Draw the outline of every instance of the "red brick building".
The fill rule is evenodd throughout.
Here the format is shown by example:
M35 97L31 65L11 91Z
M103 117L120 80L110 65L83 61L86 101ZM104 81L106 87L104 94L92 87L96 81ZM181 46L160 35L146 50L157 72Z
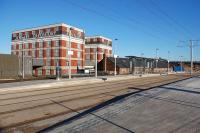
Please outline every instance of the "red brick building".
M97 61L99 62L103 59L104 55L107 57L113 56L112 55L112 40L108 38L101 36L93 36L91 37L86 37L85 40L85 53L86 67L89 66L94 66L95 64L95 60L96 52L97 50Z
M84 58L85 53L84 30L62 23L59 24L55 24L44 26L33 28L16 31L15 30L12 34L12 46L11 50L13 55L18 55L19 57L24 56L31 56L33 59L33 75L38 76L42 75L44 76L51 75L55 75L56 73L56 67L57 63L61 68L61 72L63 76L68 74L69 65L69 59L68 50L70 50L70 43L71 45L71 51L73 51L73 55L71 55L71 66L72 64L71 70L72 74L77 72L77 68L83 69L85 65L85 56Z

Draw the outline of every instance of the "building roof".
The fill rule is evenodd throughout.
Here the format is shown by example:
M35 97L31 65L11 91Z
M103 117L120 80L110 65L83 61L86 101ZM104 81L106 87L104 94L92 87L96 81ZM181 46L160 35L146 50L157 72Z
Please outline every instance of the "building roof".
M30 31L35 30L48 28L53 27L60 26L71 27L78 31L84 32L84 30L70 25L68 25L64 23L55 23L57 24L52 24L46 25L35 27L29 28L18 30L13 31L12 33L16 33Z
M99 35L100 36L87 36L84 38L88 39L97 38L101 38L105 39L109 41L112 41L112 39Z
M116 66L120 68L130 68L130 62L128 58L116 58ZM115 63L115 61L114 57L108 57L108 58L111 62Z
M143 59L152 60L156 60L156 58L151 58L145 57L133 56L125 56L128 58ZM158 58L158 60L164 61L168 61L167 60L162 58Z

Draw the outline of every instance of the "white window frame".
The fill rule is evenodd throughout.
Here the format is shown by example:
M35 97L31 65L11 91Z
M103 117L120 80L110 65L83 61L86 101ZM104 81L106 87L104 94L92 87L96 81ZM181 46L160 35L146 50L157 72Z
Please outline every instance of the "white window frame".
M61 41L58 40L56 41L55 42L55 47L59 47L59 42Z
M32 49L35 49L36 47L36 42L33 42L32 45Z
M43 42L39 42L39 48L43 48Z
M51 57L51 49L47 48L49 49L46 49L46 55L47 57Z
M77 51L77 58L81 58L81 52L79 51Z
M28 56L28 51L26 51L28 50L24 51L24 56Z
M46 66L51 66L51 59L47 59L46 62Z
M16 33L13 33L13 37L16 37Z
M41 48L39 51L39 58L43 58L43 50Z
M24 44L19 44L19 50L23 49L22 48L22 45Z
M50 69L46 69L46 75L50 75Z
M35 30L33 30L32 33L32 35L35 35Z
M59 49L54 49L54 57L59 57Z
M51 41L47 41L47 48L50 48L51 46Z
M36 57L36 51L34 50L32 50L32 57Z

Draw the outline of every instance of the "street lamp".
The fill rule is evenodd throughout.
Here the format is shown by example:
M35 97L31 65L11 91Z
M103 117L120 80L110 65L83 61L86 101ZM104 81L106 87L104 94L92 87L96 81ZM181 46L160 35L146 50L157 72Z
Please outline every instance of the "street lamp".
M182 71L183 66L182 61L183 56L179 56L180 58L181 71L182 73L183 69Z
M191 61L190 66L190 73L192 76L193 72L193 50L194 46L200 46L198 44L196 45L193 44L193 42L199 42L200 40L189 40L190 56L190 63ZM187 41L178 41L180 42L184 42L184 43ZM184 47L182 46L177 46L180 47ZM187 44L186 46L188 46Z
M56 62L56 80L60 80L60 70L59 63L59 59L57 59Z
M168 51L168 74L169 72L169 63L170 61L169 57L170 51Z
M191 68L190 73L192 76L193 72L193 42L194 41L190 40L190 46L189 44L190 50L190 54Z
M158 50L160 49L156 48L156 67L157 69L158 59Z
M98 74L97 76L97 64L98 60L97 59L98 53L97 55L98 46L96 47L95 58L95 76L97 79Z
M116 50L116 44L115 42L114 55L114 62L115 66L114 71L114 76L116 76L116 57L117 59ZM116 39L113 40L118 41L117 37Z
M24 67L25 69L24 64L24 42L22 42L22 78L23 80L25 76Z
M75 29L71 27L70 26L69 33L69 48L68 52L69 58L69 73L68 71L69 75L69 79L71 79L71 55L73 55L73 51L71 51L71 31Z

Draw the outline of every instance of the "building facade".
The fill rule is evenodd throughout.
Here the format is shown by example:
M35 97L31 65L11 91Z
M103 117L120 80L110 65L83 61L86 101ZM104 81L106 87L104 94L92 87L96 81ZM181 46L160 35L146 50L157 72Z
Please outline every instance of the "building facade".
M97 51L97 61L99 62L105 57L103 56L107 57L111 57L112 55L112 40L108 38L101 36L93 36L91 37L86 37L85 40L85 55L86 67L89 66L95 66L96 53Z
M85 43L84 39L85 33L83 29L81 29L62 23L58 24L55 24L28 29L15 31L12 34L12 46L11 48L12 54L22 58L27 56L32 57L33 63L33 75L38 76L42 76L55 75L56 73L56 65L60 66L62 75L68 75L69 67L69 60L71 55L71 72L72 74L77 72L77 69L84 69L85 63L85 56L84 58L85 52Z
M115 58L113 57L105 57L107 58L103 58L103 60L101 60L98 64L98 70L104 72L102 71L107 72L104 74L110 74L114 75L115 69ZM129 74L130 72L130 60L127 58L118 58L120 57L116 58L116 74ZM105 66L107 66L106 70L105 71Z

